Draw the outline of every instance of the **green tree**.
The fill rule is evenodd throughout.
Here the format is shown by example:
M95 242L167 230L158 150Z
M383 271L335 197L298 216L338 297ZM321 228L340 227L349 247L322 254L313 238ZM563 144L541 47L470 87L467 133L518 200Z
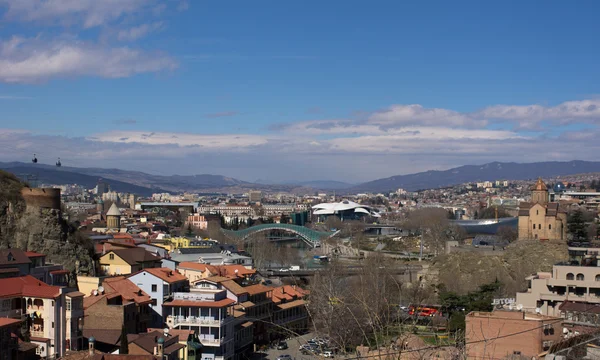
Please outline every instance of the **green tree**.
M123 324L121 332L121 338L120 349L119 353L122 354L129 354L128 342L127 337L127 332L125 327Z
M586 226L583 212L578 209L569 214L568 218L567 225L568 232L571 236L573 240L585 240L587 237L587 230Z

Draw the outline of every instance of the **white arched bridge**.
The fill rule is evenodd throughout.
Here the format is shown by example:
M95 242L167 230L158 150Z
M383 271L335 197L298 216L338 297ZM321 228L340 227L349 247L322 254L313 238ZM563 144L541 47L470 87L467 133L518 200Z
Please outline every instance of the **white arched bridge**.
M222 232L228 237L232 239L242 240L245 241L251 236L258 233L276 231L294 234L300 238L311 247L319 247L321 242L322 241L335 235L339 231L331 232L324 232L318 231L302 226L290 224L262 224L258 225L252 226L242 230L228 230L222 229Z

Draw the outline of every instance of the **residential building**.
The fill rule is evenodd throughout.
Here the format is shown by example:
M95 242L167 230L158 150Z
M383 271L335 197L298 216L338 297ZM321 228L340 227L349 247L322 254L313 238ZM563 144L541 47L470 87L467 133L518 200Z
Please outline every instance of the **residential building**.
M234 358L234 320L232 306L235 302L228 298L226 290L218 287L216 283L203 280L191 287L190 292L184 293L175 293L172 300L164 304L167 325L171 328L180 329L194 329L198 335L199 341L203 345L201 359L225 360Z
M20 334L22 321L17 319L5 318L0 317L0 360L17 360L18 338L12 335L15 334Z
M175 335L170 335L161 331L153 331L148 333L136 334L130 334L127 336L129 355L151 355L159 357L162 360L181 360L180 354L185 350L186 345L179 342L179 336Z
M69 272L64 270L63 265L46 264L46 255L31 251L24 251L17 248L0 249L0 278L14 277L17 276L30 275L50 285L63 286L68 286L68 279Z
M551 272L540 272L527 278L529 288L524 292L517 293L516 302L522 306L525 311L533 312L537 311L545 315L565 318L567 322L596 325L600 322L600 263L599 258L600 248L568 247L570 261L561 263L554 265Z
M145 292L151 296L151 312L152 318L151 322L152 326L163 327L164 322L163 317L163 302L172 299L174 292L185 292L189 290L189 281L185 276L174 270L167 268L148 268L128 276L128 279Z
M192 228L206 230L208 227L208 221L206 217L206 216L200 214L194 213L196 214L192 214L188 215L187 221L187 225L191 225Z
M100 258L100 268L102 275L114 275L129 274L148 268L161 267L161 258L149 252L143 248L137 248L117 249L112 249L102 256Z
M561 341L562 329L562 319L558 318L518 311L497 311L490 312L471 312L466 317L465 341L468 359L481 359L485 360L500 359L515 355L530 358L537 356L555 343Z
M309 324L309 318L305 300L309 293L301 288L294 285L286 285L274 288L270 293L273 306L271 318L271 322L278 326L273 326L270 336L272 338L285 338L291 333L301 334L307 332Z
M567 237L567 215L564 209L560 209L559 203L553 202L549 202L548 190L541 177L531 189L531 202L521 202L519 206L518 229L518 239L559 240L566 241Z
M255 276L256 270L247 268L247 267L240 265L211 265L194 262L182 262L178 264L177 270L191 282L215 276L220 276L235 279L239 279L249 281Z
M63 288L49 285L29 275L18 277L0 279L0 296L2 307L1 315L18 320L26 320L31 342L37 345L36 354L45 357L56 357L64 354L66 350L77 350L82 348L82 335L80 330L83 324L82 293L76 292L65 293Z
M125 328L126 333L131 334L146 332L151 320L151 314L150 305L152 301L150 296L128 279L121 277L105 278L100 289L94 290L91 295L84 298L85 321L84 326L84 338L94 337L96 341L96 347L103 352L112 352L119 347L122 328Z
M181 349L179 353L179 360L201 360L201 352L202 344L199 342L198 337L194 330L178 329L168 329L168 333L164 334L164 328L154 328L152 329L148 329L149 332L162 331L164 336L168 338L170 336L178 336L179 340L179 344L185 345L186 347Z
M262 193L261 191L253 190L248 192L248 197L250 202L260 202L262 199Z

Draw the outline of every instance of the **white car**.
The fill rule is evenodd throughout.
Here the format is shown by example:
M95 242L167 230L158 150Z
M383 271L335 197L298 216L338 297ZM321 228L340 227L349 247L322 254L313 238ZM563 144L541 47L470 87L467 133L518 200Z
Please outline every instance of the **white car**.
M326 351L321 354L326 358L333 358L334 356L333 352L329 351Z

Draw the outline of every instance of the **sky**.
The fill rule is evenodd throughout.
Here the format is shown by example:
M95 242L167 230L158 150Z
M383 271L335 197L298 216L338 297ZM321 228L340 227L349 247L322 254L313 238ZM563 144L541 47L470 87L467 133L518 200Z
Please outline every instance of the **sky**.
M317 180L334 180L355 183L396 175L498 161L596 160L600 145L600 90L598 1L425 1L365 0L297 1L265 0L250 1L160 0L0 0L0 161L30 161L34 152L41 163L53 164L59 156L64 166L123 168L157 174L219 174L248 181L265 180L273 182Z

